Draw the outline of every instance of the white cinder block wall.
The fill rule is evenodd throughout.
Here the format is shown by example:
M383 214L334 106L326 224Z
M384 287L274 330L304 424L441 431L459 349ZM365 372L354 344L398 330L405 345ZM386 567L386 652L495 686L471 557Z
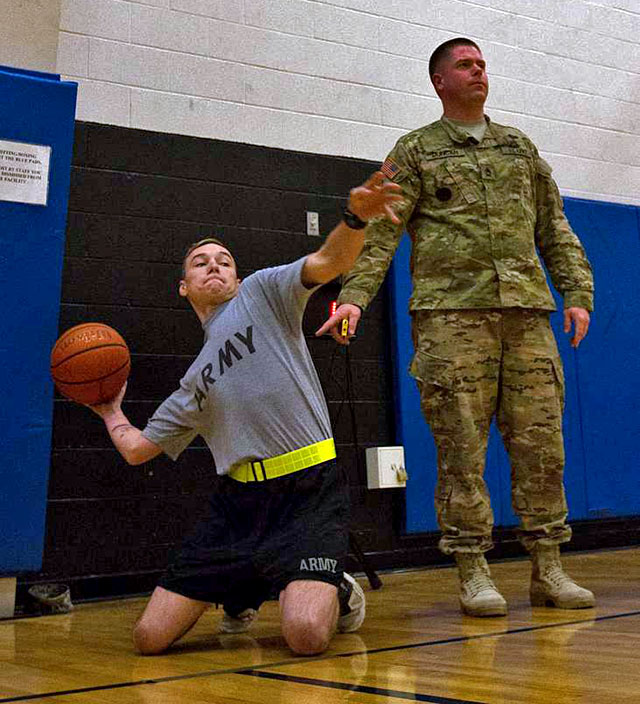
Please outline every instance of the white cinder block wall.
M486 112L497 121L514 125L529 133L551 164L565 195L640 205L640 0L62 0L57 71L80 85L77 119L144 129L250 143L295 150L381 160L401 134L440 117L440 104L428 80L428 55L440 42L462 34L480 43L488 63L491 90Z

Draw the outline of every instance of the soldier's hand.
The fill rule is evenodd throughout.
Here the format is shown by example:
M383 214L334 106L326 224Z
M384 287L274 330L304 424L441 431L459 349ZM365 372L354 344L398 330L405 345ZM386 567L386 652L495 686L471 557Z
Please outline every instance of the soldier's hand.
M349 209L365 222L376 217L385 216L395 224L401 223L393 208L402 202L401 187L393 182L387 180L381 171L377 171L362 185L351 190L349 197Z
M590 320L590 314L586 309L578 307L571 307L564 310L564 333L570 333L573 325L574 334L571 340L571 346L577 348L587 334Z
M361 307L351 304L341 304L333 315L329 317L321 327L316 331L315 335L318 336L329 333L337 342L343 345L348 345L350 338L355 336L356 331L362 312ZM347 334L342 336L342 322L345 319L348 323Z

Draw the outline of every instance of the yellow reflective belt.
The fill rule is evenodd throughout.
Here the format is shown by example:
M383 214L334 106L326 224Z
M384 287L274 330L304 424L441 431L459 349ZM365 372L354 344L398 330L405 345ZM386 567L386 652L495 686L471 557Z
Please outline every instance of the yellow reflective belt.
M229 472L229 476L236 480L244 483L264 480L280 477L327 461L337 457L333 437L308 446L269 459L251 461L236 466Z

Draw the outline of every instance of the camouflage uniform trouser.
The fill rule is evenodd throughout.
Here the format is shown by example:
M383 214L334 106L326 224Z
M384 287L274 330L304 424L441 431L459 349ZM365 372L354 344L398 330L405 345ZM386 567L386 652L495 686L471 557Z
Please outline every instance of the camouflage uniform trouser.
M563 484L564 451L562 432L562 417L564 402L564 382L561 362L547 312L521 309L494 309L490 310L420 310L413 313L413 335L416 352L410 369L418 383L423 413L431 428L438 450L438 476L435 503L441 533L440 548L444 553L488 551L492 546L493 516L487 489L483 478L490 424L494 415L510 459L512 506L520 521L519 538L529 551L535 543L558 544L569 540L572 532L566 523L567 507Z

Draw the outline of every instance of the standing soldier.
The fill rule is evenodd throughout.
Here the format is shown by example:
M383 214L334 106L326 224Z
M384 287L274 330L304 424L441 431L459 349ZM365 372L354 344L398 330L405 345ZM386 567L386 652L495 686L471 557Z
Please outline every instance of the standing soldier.
M564 298L564 331L573 333L571 344L576 348L587 333L593 301L593 276L582 246L568 224L551 170L530 140L520 130L490 121L483 110L488 91L485 61L477 44L461 37L443 43L432 54L429 66L431 80L444 107L442 119L401 137L381 168L386 177L402 187L404 198L400 226L378 219L367 226L365 247L346 278L336 312L317 333L331 332L339 342L340 321L349 319L349 336L354 334L362 311L377 293L405 227L411 235L413 290L410 302L415 353L410 370L419 385L423 413L431 427L438 450L438 478L435 501L441 533L440 550L455 557L460 576L460 601L463 612L476 616L506 615L506 602L493 583L484 555L492 546L493 517L483 474L491 419L495 417L511 461L513 507L520 520L519 537L532 557L531 604L573 609L594 606L594 594L576 584L562 571L558 545L571 540L563 482L564 454L562 432L564 394L562 366L548 318L555 308L536 249L542 256L554 285Z

